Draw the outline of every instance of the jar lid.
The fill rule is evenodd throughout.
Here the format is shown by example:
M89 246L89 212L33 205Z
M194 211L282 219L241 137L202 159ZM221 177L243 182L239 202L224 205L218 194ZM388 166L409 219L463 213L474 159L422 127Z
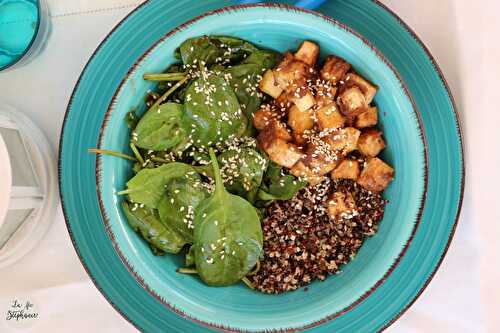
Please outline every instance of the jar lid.
M1 135L0 136L0 193L0 229L7 213L9 204L11 191L12 182L11 167L9 155L4 141Z

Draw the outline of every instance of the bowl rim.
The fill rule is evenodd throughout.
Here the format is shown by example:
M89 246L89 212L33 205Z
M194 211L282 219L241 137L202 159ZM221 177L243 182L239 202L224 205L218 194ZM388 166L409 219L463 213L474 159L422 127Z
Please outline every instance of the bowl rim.
M276 329L272 332L280 332L289 333L313 328L341 316L351 310L371 295L378 287L382 285L396 268L406 253L415 235L420 224L427 196L429 167L428 160L428 146L420 113L413 97L398 71L388 60L368 39L345 24L318 12L289 5L273 3L256 3L227 6L206 12L191 19L170 30L155 42L136 60L122 80L112 97L100 128L98 142L98 148L102 148L105 132L109 118L115 107L117 99L126 83L142 62L156 47L175 34L196 23L203 18L233 11L239 11L247 9L260 8L294 11L303 14L312 15L342 29L362 41L364 45L368 46L395 76L399 82L404 93L410 102L417 121L419 136L423 148L424 162L423 168L424 172L423 176L424 184L417 213L411 233L397 257L381 278L355 301L343 309L311 323L300 326ZM98 154L96 158L96 189L99 207L107 235L119 257L136 281L151 295L170 310L186 319L210 328L226 332L268 332L265 330L251 330L227 326L201 320L179 309L175 305L170 303L152 289L128 261L115 239L102 198L101 185L102 157ZM148 0L137 8L150 1Z

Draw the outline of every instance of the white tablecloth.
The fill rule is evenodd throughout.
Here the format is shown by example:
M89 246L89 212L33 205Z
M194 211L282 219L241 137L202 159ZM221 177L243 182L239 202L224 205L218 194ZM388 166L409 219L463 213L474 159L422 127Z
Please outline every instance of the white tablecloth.
M500 162L499 134L500 112L498 108L500 67L500 48L498 44L500 2L493 0L468 1L464 0L383 0L385 4L395 11L416 31L433 53L448 79L456 99L465 130L467 165L467 186L461 218L453 243L441 268L430 285L410 310L387 331L392 332L493 332L498 330L498 314L500 310L499 267L500 204L497 193L500 184L498 173ZM125 0L49 0L52 18L52 33L45 51L30 64L17 70L0 74L0 100L25 112L41 127L56 150L61 125L68 100L81 70L96 47L112 27L141 1ZM0 271L0 309L5 308L15 298L27 298L36 303L39 316L30 328L24 328L22 332L135 332L137 331L114 310L92 284L81 265L71 244L60 210L50 230L39 246L15 265ZM0 332L20 332L7 326L4 311L0 317Z

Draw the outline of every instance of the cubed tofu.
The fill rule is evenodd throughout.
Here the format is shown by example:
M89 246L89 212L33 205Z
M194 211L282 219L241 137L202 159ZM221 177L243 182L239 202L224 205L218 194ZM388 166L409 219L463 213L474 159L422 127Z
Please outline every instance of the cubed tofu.
M278 139L282 140L286 142L291 141L292 137L285 125L277 120L272 120L259 134L258 139L261 146L265 146L266 142L271 142Z
M365 99L364 95L360 89L356 85L346 89L341 89L338 96L337 101L341 111L344 115L350 119L353 119L367 110L368 106Z
M290 108L288 115L288 124L292 129L296 133L302 133L306 130L313 128L314 124L313 113L314 112L310 109L303 111L297 106L295 105Z
M375 126L377 124L378 120L378 111L377 107L369 107L366 111L360 114L356 117L355 123L355 127L359 129L369 127Z
M363 169L357 181L358 184L367 190L374 192L380 192L384 190L390 183L393 179L394 175L394 169L378 158L374 157L376 158L371 158Z
M268 105L264 105L254 114L253 119L253 123L255 127L259 130L263 130L266 127L273 121L276 119L276 115L271 109Z
M337 87L335 87L327 83L323 84L322 84L316 88L316 94L315 98L317 107L320 108L326 106L330 104L335 103L335 99L337 91Z
M355 200L350 192L342 193L344 192L334 192L328 197L327 202L327 211L328 215L332 220L347 219L351 218L354 216L358 215L356 204Z
M385 143L382 137L382 132L374 129L368 129L363 131L360 136L358 142L358 150L364 155L370 157L374 157L378 155L385 147Z
M316 174L322 176L332 171L337 165L341 157L336 151L332 149L330 145L322 140L318 139L311 142L307 145L306 155L303 160L305 165L310 169Z
M290 85L298 82L300 87L305 79L305 78L310 76L309 66L301 61L295 60L294 56L288 53L287 52L283 60L280 64L273 72L275 80L280 87L285 90L290 89Z
M335 151L338 151L345 155L355 150L356 150L359 137L361 133L358 129L350 127L340 129L334 132L328 136L324 139Z
M274 101L274 105L280 109L286 109L290 108L293 104L289 99L289 95L288 93L284 91L282 94L277 97Z
M292 132L293 142L300 147L303 147L308 142L307 137L303 134L305 133L300 133Z
M358 87L363 93L365 97L366 103L369 104L372 102L377 92L378 88L373 84L366 80L362 77L354 73L348 73L343 80L345 84L350 85L354 85Z
M275 140L263 147L265 151L269 156L270 159L279 165L289 168L292 168L303 156L303 154L298 147L292 144L279 139Z
M261 91L269 95L274 98L278 98L283 91L283 89L279 86L275 80L274 75L272 70L267 70L264 74L262 79L259 84L259 87Z
M299 48L295 54L295 58L303 62L312 67L314 67L317 61L320 49L318 45L310 41L304 41Z
M341 58L332 55L327 57L320 72L321 78L328 81L334 85L336 85L344 76L350 69L351 65Z
M346 159L341 162L338 165L332 172L331 175L332 179L350 179L355 180L359 177L360 171L360 166L358 161L356 160L350 159Z
M336 129L341 128L345 126L345 119L339 111L335 103L330 104L316 110L316 114L317 124L321 132L322 131L332 129Z
M297 97L298 94L293 94L290 99L301 111L305 111L308 110L313 107L315 103L315 99L312 93L307 89L307 90L303 96Z
M320 183L321 181L325 179L325 177L321 176L320 176L315 173L301 161L299 161L291 168L290 173L295 176L299 178L304 179L311 185L315 185Z

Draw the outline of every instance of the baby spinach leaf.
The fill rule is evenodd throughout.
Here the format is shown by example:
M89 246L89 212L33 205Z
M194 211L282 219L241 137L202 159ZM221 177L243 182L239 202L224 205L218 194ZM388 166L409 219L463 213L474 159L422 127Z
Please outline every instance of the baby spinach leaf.
M128 194L130 201L136 203L143 204L147 207L156 209L165 192L165 186L170 180L182 177L189 173L194 173L195 171L191 166L183 163L173 162L174 163L163 164L162 166L155 168L148 168L140 170L137 174L128 181L126 190L118 193L119 194Z
M125 201L122 204L128 222L135 232L139 234L153 247L161 251L171 253L178 253L186 243L186 240L174 230L160 222L157 212L153 209L137 206L133 207ZM158 251L157 253L162 253Z
M306 186L307 182L301 181L292 175L284 173L282 168L274 162L270 162L264 177L264 182L258 192L258 199L263 201L286 200L290 199L302 188Z
M259 83L262 78L262 73L267 69L275 67L277 57L275 53L271 51L266 51L260 50L253 53L240 64L239 65L235 65L225 70L226 75L229 79L230 86L234 91L237 97L243 111L247 117L248 122L246 135L253 135L253 115L259 108L262 102L262 98L263 96L258 87Z
M184 237L189 243L193 243L193 232L194 226L193 221L194 215L194 211L200 202L208 196L206 189L201 184L201 178L197 173L189 172L186 176L179 178L172 179L166 184L165 195L160 201L158 206L158 210L161 221L165 224L171 227Z
M135 145L141 148L158 151L168 149L176 146L185 140L185 132L181 125L183 114L183 109L182 105L173 103L166 103L156 107L154 107L147 111L138 123L132 138Z
M217 62L221 63L225 63L233 61L237 61L242 59L258 49L250 43L237 38L226 36L202 36L189 39L182 43L177 52L180 56L184 64L190 65L204 61L207 67Z
M223 141L233 135L240 136L246 127L246 119L241 110L236 96L225 80L219 75L212 72L208 72L207 77L201 77L195 80L188 88L186 92L185 105L185 115L183 125L192 141L193 146L198 147L208 147L214 145L219 141Z
M267 159L255 150L251 148L235 148L227 150L218 156L218 159L221 165L221 173L222 173L225 186L228 192L245 198L250 202L254 202L255 197L263 179L264 172L267 167Z
M263 243L263 238L260 220L254 207L248 202L242 198L231 194L225 190L221 177L218 162L212 149L210 153L216 181L215 191L211 196L200 203L195 212L194 254L197 272L203 281L209 285L216 286L230 285L237 282L247 275L255 265L262 251Z

